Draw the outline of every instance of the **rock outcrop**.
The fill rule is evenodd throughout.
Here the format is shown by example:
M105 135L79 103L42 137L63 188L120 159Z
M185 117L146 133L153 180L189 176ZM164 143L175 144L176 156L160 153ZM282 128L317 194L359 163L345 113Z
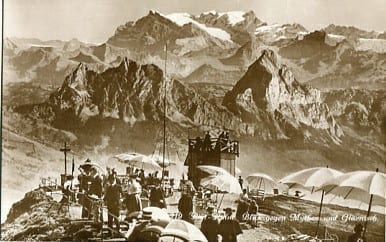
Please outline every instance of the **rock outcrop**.
M252 133L263 137L286 138L296 135L302 134L307 128L314 128L320 130L326 130L335 141L339 141L339 137L343 134L341 129L332 116L327 105L323 103L319 91L301 84L297 81L291 71L285 66L280 66L274 52L270 50L264 50L258 60L250 66L248 70L231 91L226 94L222 104L234 113L242 118L243 122L248 123Z

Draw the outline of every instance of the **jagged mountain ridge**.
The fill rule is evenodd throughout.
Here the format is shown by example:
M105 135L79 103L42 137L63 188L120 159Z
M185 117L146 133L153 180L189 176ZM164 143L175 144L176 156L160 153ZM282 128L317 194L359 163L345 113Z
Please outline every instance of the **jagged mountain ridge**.
M386 39L385 36L385 30L384 32L368 31L362 30L358 28L351 26L343 26L331 24L324 28L323 27L323 31L329 34L340 35L347 37L354 38L378 39Z
M224 98L223 105L229 108L232 112L241 117L244 122L249 123L261 123L264 124L251 132L256 132L260 135L276 136L276 138L286 138L293 132L298 132L303 125L318 129L327 130L337 140L343 133L330 113L327 105L322 102L319 90L302 85L297 81L291 71L285 66L280 66L277 61L275 53L270 50L265 50L256 62L251 65L248 70L231 91L227 92Z
M191 125L225 127L231 128L240 134L246 134L256 136L265 139L279 139L295 137L304 137L303 126L313 129L326 131L336 142L342 134L341 130L329 113L328 107L321 100L318 90L302 87L294 78L291 72L284 67L278 68L278 64L272 51L264 51L260 58L251 66L245 75L225 97L223 101L225 108L208 101L192 89L186 87L177 80L167 80L166 86L167 118L181 125ZM34 107L34 115L51 121L66 120L73 120L85 123L90 117L111 118L118 119L131 124L142 121L158 121L163 117L163 71L154 65L141 65L125 58L120 65L100 73L88 69L86 65L80 63L75 71L67 77L60 89L51 95L48 101L43 104ZM243 106L254 109L252 112L239 112L235 109L234 102L247 102L248 95L254 95L253 91L258 93L254 96L256 106ZM252 89L244 86L253 84ZM278 80L279 76L283 81Z
M348 41L344 40L333 45L328 43L328 35L324 32L320 31L316 31L307 35L301 40L296 41L279 49L278 54L284 58L287 64L299 75L308 80L309 83L315 87L323 89L330 89L358 87L363 87L373 89L384 89L384 85L386 73L385 65L386 57L386 53L379 53L372 51L360 51L356 50L355 45Z
M318 88L343 88L355 86L376 89L384 89L385 72L383 66L386 43L384 39L380 39L384 33L364 31L353 27L335 26L329 26L317 33L309 33L301 24L267 24L258 19L252 11L245 12L237 11L222 13L212 11L196 15L185 13L162 14L156 11L150 11L147 15L135 21L130 21L123 25L118 27L114 35L109 38L107 42L96 45L87 44L75 39L68 41L55 40L51 41L42 41L35 39L10 39L23 50L33 53L34 49L26 49L26 46L37 48L53 48L55 56L61 57L56 68L59 71L75 66L80 59L74 58L80 51L100 61L96 69L103 70L116 64L115 60L127 57L143 64L150 63L161 66L164 58L164 44L168 39L168 61L173 64L169 66L168 73L178 79L183 79L204 65L210 65L217 69L219 76L222 70L230 70L245 69L256 60L262 49L269 47L278 50L284 61L303 82L310 82ZM21 65L11 59L19 57L14 55L11 48L4 47L12 56L10 61L18 72L29 74L19 76L27 81L46 78L36 75L34 67L38 60L30 60L31 68ZM340 62L341 55L338 49L339 43L353 45ZM325 37L315 39L314 43L321 43L298 49L296 45L302 46L310 39L315 38L318 34ZM359 59L362 64L358 67L350 58ZM297 55L288 57L288 52L298 53ZM221 39L225 36L230 36L229 40ZM338 81L334 83L334 76L338 76ZM368 62L364 59L370 59L374 64ZM58 83L56 80L50 82Z
M51 95L46 103L35 107L35 114L40 117L48 116L50 120L66 119L70 116L84 122L90 117L97 116L119 119L132 124L139 121L152 120L160 120L163 116L163 88L162 83L163 73L156 65L140 65L125 58L118 67L108 69L100 74L88 69L86 65L80 64L72 74L68 76L59 90ZM169 80L166 85L167 95L167 117L180 123L207 125L213 125L221 127L226 124L236 128L239 123L238 119L225 110L211 104L191 89L187 88L176 80Z

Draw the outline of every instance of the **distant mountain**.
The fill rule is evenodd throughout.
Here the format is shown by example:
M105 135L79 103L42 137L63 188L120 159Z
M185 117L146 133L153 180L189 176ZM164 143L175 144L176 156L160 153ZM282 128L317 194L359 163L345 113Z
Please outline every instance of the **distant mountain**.
M382 64L386 61L386 53L378 53L371 51L357 51L352 43L346 40L340 42L335 45L331 45L327 43L328 35L324 32L316 31L307 35L301 40L295 41L288 45L280 48L278 54L289 61L291 68L308 80L311 85L323 89L349 88L354 87L377 89L385 89L386 66Z
M13 41L8 38L6 38L2 41L4 41L3 44L4 55L9 56L14 56L16 53L18 47L17 46Z
M181 80L184 82L190 83L201 82L211 82L219 84L233 84L238 80L239 80L242 74L242 72L237 70L223 70L217 69L208 64L204 64L198 68L189 75Z
M205 47L213 45L222 48L234 45L229 34L225 31L221 29L207 26L204 24L197 22L192 15L185 13L177 13L166 15L164 15L156 11L150 11L148 15L134 22L129 22L124 25L118 27L114 35L109 39L107 43L118 47L123 47L132 49L141 48L142 51L149 50L147 51L161 50L167 40L171 43L170 48L172 49L178 46L177 40L189 39L193 41L196 37L204 36L203 43L199 43Z
M331 114L327 105L322 102L319 91L315 89L302 85L297 81L291 71L285 66L280 65L274 52L266 49L259 58L249 68L245 74L234 87L234 88L225 95L223 105L242 118L242 121L249 124L250 132L256 135L266 137L274 137L278 139L288 138L294 136L307 137L307 128L311 127L316 129L327 130L335 142L339 142L339 137L343 135L341 128L337 124ZM255 122L259 126L253 125Z
M42 67L50 62L45 62L38 64L39 58L29 61L24 66L18 55L20 51L30 52L30 56L35 56L34 49L39 48L52 48L53 55L52 60L58 57L57 66L59 72L80 62L91 63L95 61L99 63L98 70L104 70L117 64L125 57L142 64L152 64L163 66L165 56L164 47L168 42L168 64L167 71L169 76L179 79L190 79L189 75L197 76L197 72L204 66L209 66L222 71L244 70L258 58L262 50L268 48L272 49L279 53L278 58L285 64L304 82L309 82L316 87L323 89L354 87L377 89L384 89L385 71L383 65L386 48L386 39L382 37L385 33L370 31L365 31L357 28L331 25L321 30L310 33L301 24L271 24L263 22L251 11L246 12L242 11L219 12L211 11L196 15L185 13L177 13L165 14L151 10L146 16L119 26L107 42L96 45L87 44L75 39L68 41L55 40L51 41L43 41L36 39L21 39L15 38L9 39L17 46L17 50L14 54L11 49L5 48L11 55L6 61L16 68L18 74L7 73L12 79L35 80L44 78L36 77L35 66ZM212 75L205 74L202 81L214 83L219 79ZM209 81L209 75L214 78ZM54 82L62 81L64 76L59 80Z
M257 38L263 41L268 44L280 44L281 42L285 42L285 43L294 39L301 38L305 35L308 34L308 30L304 29L306 28L299 24L285 24L281 25L277 24L269 25L265 23L256 28L254 33L256 37Z
M262 50L267 47L262 43L263 42L257 40L256 38L252 37L251 40L246 43L239 48L232 56L222 59L221 58L221 62L227 65L234 65L239 66L243 68L246 68L256 60L260 55Z
M376 39L386 39L385 36L386 31L383 32L369 31L362 30L358 28L351 26L342 26L331 24L321 30L329 34L338 35L345 36L343 37L355 38Z
M258 19L253 11L246 12L240 11L235 11L219 13L215 11L210 11L201 14L195 17L196 20L204 24L214 27L220 28L228 32L231 36L232 41L239 44L239 45L243 45L250 40L250 36L255 32L256 27L262 24L262 20Z
M81 51L74 57L70 58L70 60L71 60L82 63L97 63L98 61L94 58L91 56L86 54Z
M30 47L29 49L20 51L15 57L10 60L10 61L18 70L22 72L26 72L32 69L37 66L41 66L47 64L53 59L57 56L56 55L54 51L54 48L50 47Z
M63 49L63 51L65 51L69 52L78 50L82 47L85 47L86 45L77 39L73 38L75 39L72 39L64 44Z

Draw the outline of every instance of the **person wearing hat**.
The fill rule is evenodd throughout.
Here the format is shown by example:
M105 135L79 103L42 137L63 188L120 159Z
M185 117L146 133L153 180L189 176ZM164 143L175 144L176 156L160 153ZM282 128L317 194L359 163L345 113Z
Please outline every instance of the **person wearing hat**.
M204 234L208 241L209 242L216 242L218 241L219 227L219 223L217 219L213 216L214 214L214 208L213 206L209 206L208 208L207 206L207 214L205 218L203 220L201 224L201 230L203 234Z
M237 242L237 236L242 233L242 231L238 220L232 217L232 215L233 209L228 207L224 209L225 213L226 214L224 219L220 222L219 228L219 232L222 238L222 242Z
M360 223L359 223L355 225L354 229L354 233L348 237L348 242L365 242L367 241L363 234L364 230L364 226Z

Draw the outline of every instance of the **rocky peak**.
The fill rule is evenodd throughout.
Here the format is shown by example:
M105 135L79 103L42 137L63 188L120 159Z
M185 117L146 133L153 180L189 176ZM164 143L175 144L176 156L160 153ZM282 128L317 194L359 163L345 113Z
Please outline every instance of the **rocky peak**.
M271 130L269 136L283 137L287 137L291 136L293 132L302 132L299 128L302 126L319 129L324 129L329 131L331 136L335 139L342 134L340 129L329 112L328 106L321 101L319 90L304 86L299 83L287 66L280 65L275 54L272 50L264 50L259 58L251 65L246 73L237 83L232 90L226 94L223 101L223 105L238 115L241 115L243 121L252 124L258 122L265 123L272 128L266 127L262 130ZM258 133L263 131L259 129Z

